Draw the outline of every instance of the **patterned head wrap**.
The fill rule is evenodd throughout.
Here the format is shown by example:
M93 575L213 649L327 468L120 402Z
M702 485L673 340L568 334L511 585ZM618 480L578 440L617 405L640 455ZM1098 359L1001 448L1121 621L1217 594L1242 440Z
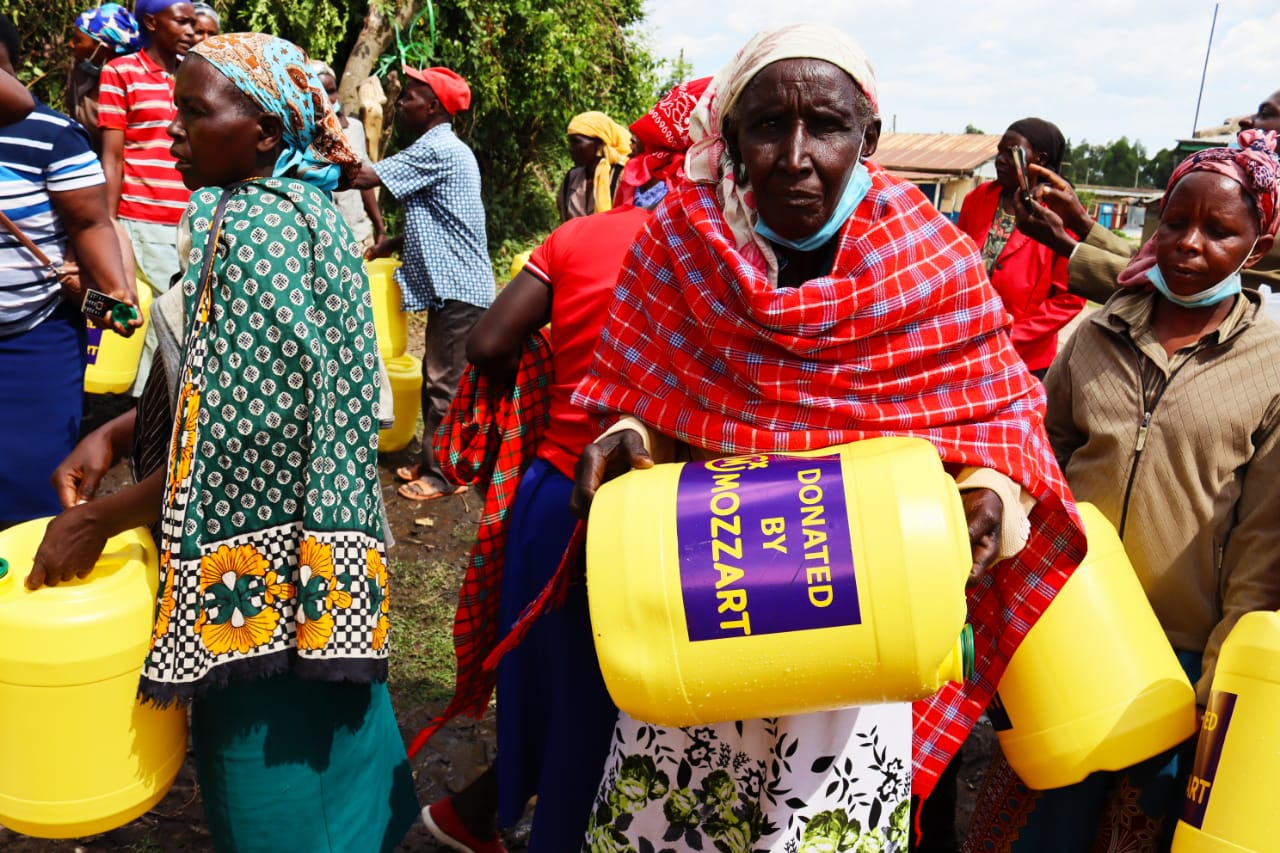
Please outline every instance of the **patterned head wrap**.
M1198 171L1208 171L1228 177L1239 184L1247 195L1254 199L1260 219L1260 234L1275 236L1280 229L1280 167L1276 152L1277 132L1247 129L1238 134L1239 148L1222 147L1202 150L1183 160L1175 169L1169 180L1161 205L1162 209L1177 183L1188 174ZM1156 264L1155 241L1150 239L1120 275L1117 282L1123 287L1148 285L1146 273Z
M138 22L130 12L117 3L105 3L100 6L80 13L75 20L76 27L118 56L136 52L141 46Z
M593 179L593 186L596 212L603 212L612 209L611 174L612 166L626 164L630 151L630 130L620 125L603 112L591 111L574 116L569 123L566 132L569 136L575 134L595 138L602 143L604 156L597 165Z
M360 167L360 161L343 134L323 87L301 48L283 39L260 33L234 33L210 37L193 48L191 52L209 62L264 111L280 117L284 126L283 147L273 173L275 177L294 176L327 191L335 190L343 173L351 180Z
M737 184L727 144L722 134L725 120L730 116L746 86L768 65L786 59L816 59L828 62L844 70L867 97L875 110L879 110L874 70L859 45L834 28L819 24L793 24L763 31L755 35L715 76L699 101L690 120L689 135L693 143L686 156L686 172L692 182L716 184L724 216L739 249L758 267L772 266L772 255L754 233L755 204L749 186Z
M685 153L689 145L689 120L694 108L711 81L710 76L681 83L671 90L646 114L631 124L630 133L644 144L642 153L630 157L626 164L618 191L620 199L628 197L626 187L632 192L654 178L660 178L671 188L683 178Z
M144 24L144 16L149 15L155 15L160 13L172 6L184 2L190 2L190 0L136 0L134 11L134 15L139 31L140 44L144 47L150 45L150 35Z

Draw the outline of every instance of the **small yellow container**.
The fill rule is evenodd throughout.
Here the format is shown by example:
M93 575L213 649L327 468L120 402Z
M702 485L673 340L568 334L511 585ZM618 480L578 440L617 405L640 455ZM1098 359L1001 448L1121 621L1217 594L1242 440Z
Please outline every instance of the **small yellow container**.
M420 359L411 355L406 354L384 360L393 394L394 420L392 427L379 431L379 453L389 453L399 451L408 445L414 436L421 406L422 366Z
M511 263L509 270L509 279L512 279L521 272L531 256L533 250L528 250L515 255Z
M163 710L138 702L139 675L149 645L156 599L157 555L149 533L140 528L112 538L91 576L30 592L23 584L49 519L39 519L0 532L0 555L8 564L0 583L0 824L24 834L44 838L82 837L119 827L146 812L166 794L184 760L186 749L186 712L179 706Z
M84 381L85 392L97 394L122 394L128 392L134 383L149 321L152 298L150 286L139 281L136 286L139 310L144 322L130 337L123 337L110 330L104 330L90 325L88 329L87 362Z
M1269 853L1280 850L1280 692L1280 612L1251 612L1243 615L1221 646L1208 705L1200 732L1193 769L1187 786L1182 817L1177 825L1172 846L1173 853Z
M371 293L374 322L379 349L384 360L389 360L403 355L406 351L408 334L407 317L402 308L402 297L400 287L394 276L395 270L400 267L400 261L388 258L381 258L366 262Z
M1195 733L1195 694L1146 597L1113 526L1094 506L1082 502L1078 507L1089 545L1086 557L1014 653L989 712L1006 759L1027 786L1040 791L1077 783L1094 771L1123 769L1181 743Z
M876 702L913 700L931 695L949 680L962 681L972 660L972 640L966 624L965 586L972 560L964 512L955 484L929 442L910 438L881 438L815 451L744 456L634 470L602 486L593 502L587 536L587 573L590 613L604 680L616 704L635 718L658 724L683 725L801 713Z

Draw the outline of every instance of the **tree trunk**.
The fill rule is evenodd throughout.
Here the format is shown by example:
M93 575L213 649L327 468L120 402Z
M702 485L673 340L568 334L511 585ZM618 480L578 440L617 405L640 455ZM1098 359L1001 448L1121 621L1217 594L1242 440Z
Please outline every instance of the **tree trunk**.
M398 22L401 28L406 27L416 12L415 0L394 0L393 15L388 15L381 9L379 0L371 0L362 28L351 52L339 82L339 100L348 115L358 115L360 106L359 88L371 76L381 56L394 39L393 21Z

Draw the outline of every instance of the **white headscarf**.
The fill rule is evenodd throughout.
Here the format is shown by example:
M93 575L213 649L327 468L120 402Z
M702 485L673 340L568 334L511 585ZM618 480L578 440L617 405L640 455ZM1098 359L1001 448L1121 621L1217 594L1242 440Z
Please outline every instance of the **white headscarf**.
M686 156L685 170L692 182L716 184L722 210L739 250L751 256L751 245L758 247L771 271L776 264L771 251L754 231L755 205L747 184L739 186L735 178L727 145L721 134L725 116L730 114L745 88L765 66L784 59L815 59L828 62L847 72L878 112L878 101L873 67L858 44L834 28L820 24L791 24L760 32L751 38L715 76L695 108L690 120L689 134L693 143Z

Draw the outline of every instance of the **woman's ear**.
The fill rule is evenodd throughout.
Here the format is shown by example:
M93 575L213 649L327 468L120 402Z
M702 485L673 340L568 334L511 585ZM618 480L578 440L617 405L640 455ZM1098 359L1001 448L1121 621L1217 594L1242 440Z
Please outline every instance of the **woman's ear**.
M265 112L260 115L258 120L259 138L255 148L261 153L273 152L282 145L283 137L283 123L279 116Z
M1275 242L1275 236L1270 234L1266 234L1259 237L1255 244L1254 248L1243 264L1241 268L1251 268L1270 252Z

